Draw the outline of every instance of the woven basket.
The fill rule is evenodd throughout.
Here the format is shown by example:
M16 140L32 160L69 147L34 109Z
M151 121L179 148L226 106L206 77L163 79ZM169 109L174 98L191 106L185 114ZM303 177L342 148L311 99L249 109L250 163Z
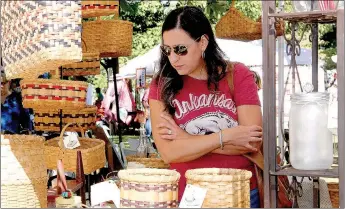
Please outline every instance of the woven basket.
M64 148L63 141L63 136L66 130L71 124L69 122L63 129L59 137L54 138L45 142L45 157L48 170L49 169L56 169L56 164L58 159L62 159L65 171L76 172L77 166L76 167L77 157L77 151L81 151L83 163L84 171L86 175L91 173L100 168L104 167L105 163L105 142L99 139L95 139L85 138L81 127L82 138L79 138L80 146L74 149L68 149Z
M59 109L84 108L86 104L86 94L88 86L87 82L73 81L64 80L46 79L23 79L21 83L23 102L23 106L26 108L31 108L38 109L42 108L46 109L47 107L55 109Z
M162 169L155 169L144 168L140 169L135 169L123 170L119 171L118 176L121 180L120 195L120 207L123 208L174 208L178 207L178 183L180 175L177 171Z
M134 162L139 163L145 165L146 168L150 168L165 169L170 167L169 164L164 163L164 161L160 158L154 157L146 158L142 158L132 155L128 156L126 156L127 162Z
M234 7L235 3L235 0L233 0L230 7L229 11L220 19L215 28L217 37L220 38L235 40L242 41L250 41L257 40L262 38L262 28L261 17L257 22L245 16L238 10ZM284 32L284 22L282 21L276 23L276 36L281 36Z
M44 159L44 137L26 135L1 135L1 208L47 208L47 168Z
M328 185L328 187L330 198L332 203L332 207L335 208L339 208L339 183L337 182L330 182L326 185Z
M62 125L64 126L68 123L73 123L74 125L69 126L65 131L80 131L80 128L76 124L76 123L80 125L84 132L85 130L91 129L95 127L97 108L96 106L89 106L82 109L70 109L62 110ZM36 131L60 131L60 109L53 110L55 109L36 109L34 112L34 125Z
M104 16L115 14L117 16L118 16L119 10L119 1L117 0L110 0L90 1L86 1L82 0L82 17L85 18L93 17Z
M79 62L67 64L67 65L62 66L62 75L65 76L81 76L96 75L100 74L100 62L99 53L93 53L93 56L84 56L84 53L83 56L83 60Z
M36 78L40 75L51 70L57 69L59 66L76 61L80 61L82 57L81 38L81 5L76 1L2 1L1 11L1 20L2 24L1 37L1 44L3 51L3 60L7 79L20 78Z
M243 170L237 169L229 169L209 168L207 169L197 169L187 170L186 175L187 183L192 185L207 189L206 196L203 203L202 208L250 208L250 179L252 175L250 171Z

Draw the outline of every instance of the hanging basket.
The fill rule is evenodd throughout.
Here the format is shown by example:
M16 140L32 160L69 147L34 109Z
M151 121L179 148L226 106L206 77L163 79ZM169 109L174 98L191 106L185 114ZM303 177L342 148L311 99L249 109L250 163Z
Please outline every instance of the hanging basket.
M70 126L65 131L80 131L80 128L76 124L80 124L80 127L85 131L91 129L95 127L97 108L96 106L89 106L82 109L70 109L62 110L62 124L63 128L67 123L74 123ZM35 131L60 131L60 109L36 109L34 112L34 121Z
M8 79L21 78L35 78L44 73L58 68L59 66L73 62L80 61L82 57L81 38L81 5L76 1L62 1L2 1L1 12L1 23L2 21L1 40L2 52L6 76Z
M202 208L250 208L250 179L252 175L250 171L243 170L237 169L228 169L210 168L205 169L197 169L187 170L186 175L187 183L195 186L207 189L206 196L203 203Z
M47 168L43 159L45 158L44 153L44 138L39 136L23 135L1 135L1 208L47 208Z
M235 0L233 0L230 7L229 11L220 19L215 28L216 32L216 36L219 38L235 40L242 41L250 41L257 40L262 38L262 28L261 17L257 22L247 17L234 7ZM284 32L284 23L284 21L276 22L275 29L276 27L276 36L281 36Z
M64 166L64 170L71 172L76 172L77 166L76 167L77 157L77 151L81 151L82 157L83 162L84 172L87 175L99 169L104 167L105 163L105 142L99 139L84 138L83 128L78 129L81 132L82 136L79 140L80 146L74 149L68 149L64 148L63 141L64 134L67 128L73 124L69 123L63 129L59 137L54 138L49 140L45 142L45 150L44 148L46 163L48 169L56 169L56 164L57 160L61 159Z
M117 16L118 16L119 10L119 0L109 0L89 1L83 0L81 1L82 5L82 17L85 18L94 17L105 16L114 14Z
M120 195L120 207L123 208L174 208L178 207L178 182L180 178L180 174L177 171L164 169L153 169L144 168L140 169L119 170L118 176L121 180Z
M23 79L21 83L23 102L23 106L26 108L41 109L41 108L45 109L48 107L54 109L63 109L80 108L84 108L86 104L86 94L88 86L87 82L73 81L64 80L44 79Z

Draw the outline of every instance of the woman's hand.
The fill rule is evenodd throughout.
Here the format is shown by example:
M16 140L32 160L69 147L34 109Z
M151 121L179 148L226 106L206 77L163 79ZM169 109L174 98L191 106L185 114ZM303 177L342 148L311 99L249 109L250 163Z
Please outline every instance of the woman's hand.
M224 144L229 144L240 147L246 148L250 150L255 152L258 151L257 145L261 143L262 141L262 128L259 126L254 125L252 126L240 126L242 125L235 127L226 129L222 131L223 135L223 140Z
M187 132L177 125L173 118L169 115L166 113L162 113L161 116L162 122L157 125L159 126L157 126L159 130L158 133L162 139L172 140L181 139L186 139L191 136Z

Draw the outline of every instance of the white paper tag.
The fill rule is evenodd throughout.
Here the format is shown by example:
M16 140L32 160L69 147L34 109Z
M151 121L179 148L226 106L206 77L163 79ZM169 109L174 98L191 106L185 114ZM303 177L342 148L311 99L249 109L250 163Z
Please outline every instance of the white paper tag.
M116 207L119 208L120 208L120 191L114 181L109 180L107 181L95 184L91 186L91 205L93 206L98 205L105 202L109 201L113 201Z
M77 133L75 132L64 132L68 135L64 137L64 144L65 148L69 149L73 149L78 147L80 146L80 142L79 142Z
M207 190L207 189L202 188L188 184L187 185L180 203L179 207L182 208L201 208L204 200L206 196Z

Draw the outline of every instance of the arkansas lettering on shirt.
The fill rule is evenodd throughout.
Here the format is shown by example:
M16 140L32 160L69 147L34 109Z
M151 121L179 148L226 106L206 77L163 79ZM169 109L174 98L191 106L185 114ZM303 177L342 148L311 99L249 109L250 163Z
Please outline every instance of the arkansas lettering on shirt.
M183 88L175 96L172 102L175 109L174 120L180 127L190 134L195 135L202 135L216 133L224 129L238 126L237 107L243 105L260 105L260 102L257 91L257 87L252 72L244 65L239 63L234 66L233 78L234 86L233 94L230 93L230 89L227 80L228 75L219 82L219 88L217 92L212 92L208 89L206 80L200 80L187 76L183 76ZM185 173L188 169L203 168L232 168L245 169L253 172L253 176L251 179L251 190L257 187L253 163L246 158L240 155L236 156L232 156L209 153L195 160L182 163L170 163L171 169L175 169L182 175L179 184L179 201L181 198L186 184ZM150 85L149 99L160 100L161 89L154 80Z

